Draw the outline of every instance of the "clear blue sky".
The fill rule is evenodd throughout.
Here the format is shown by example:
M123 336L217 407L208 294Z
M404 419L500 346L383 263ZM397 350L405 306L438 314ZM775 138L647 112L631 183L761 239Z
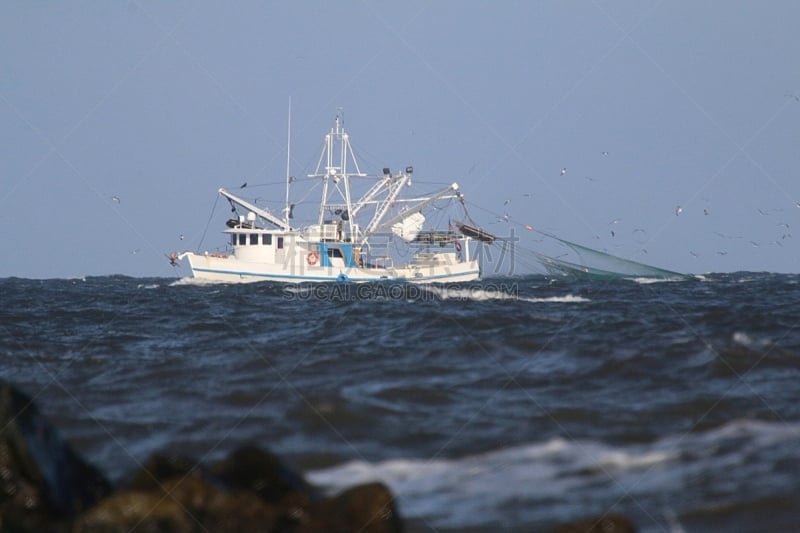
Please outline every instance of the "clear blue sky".
M800 271L800 103L800 85L800 1L689 1L345 2L139 2L3 2L0 17L0 275L39 278L110 274L174 276L163 254L196 247L205 229L218 188L279 181L285 176L287 107L293 99L292 173L313 171L321 141L339 107L370 172L413 164L417 178L459 182L470 201L574 241L673 270L696 273L747 270ZM218 209L204 242L207 248L221 243L226 208ZM480 223L493 218L473 211Z

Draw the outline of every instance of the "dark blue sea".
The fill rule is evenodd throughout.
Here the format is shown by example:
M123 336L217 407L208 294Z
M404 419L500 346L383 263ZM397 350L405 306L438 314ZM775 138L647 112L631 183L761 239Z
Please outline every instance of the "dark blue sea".
M179 453L210 463L243 444L255 444L275 452L331 493L368 480L381 480L393 490L409 531L541 531L567 521L613 512L625 514L644 532L800 531L800 275L734 272L672 282L555 280L545 276L489 279L474 283L441 286L329 284L312 286L199 284L188 280L97 277L63 280L0 279L0 377L27 392L81 454L115 479L122 479L155 452Z

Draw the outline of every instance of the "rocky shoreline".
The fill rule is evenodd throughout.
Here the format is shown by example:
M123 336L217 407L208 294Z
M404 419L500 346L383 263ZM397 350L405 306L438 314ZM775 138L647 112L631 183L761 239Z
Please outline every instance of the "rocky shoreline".
M378 482L354 486L334 496L326 496L274 454L254 446L247 446L234 451L221 461L205 465L178 454L155 454L136 471L115 486L105 475L74 451L70 444L61 438L57 429L43 417L30 397L8 383L0 382L0 531L105 532L196 532L237 531L311 533L332 532L392 533L404 531L404 523L399 514L395 499L388 487ZM634 528L625 517L606 516L562 526L554 531L561 533L589 532L618 533L634 532Z

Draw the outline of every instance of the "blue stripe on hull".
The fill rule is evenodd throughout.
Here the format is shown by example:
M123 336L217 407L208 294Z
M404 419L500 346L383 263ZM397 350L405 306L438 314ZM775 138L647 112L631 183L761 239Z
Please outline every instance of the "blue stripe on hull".
M213 269L198 267L193 267L192 272L206 272L208 273L243 277L241 276L267 278L276 278L288 280L307 281L337 281L339 275L333 276L306 276L287 274L280 274L225 270ZM354 282L376 282L387 281L412 282L427 281L437 279L461 277L468 275L479 275L479 270L472 270L459 273L437 275L435 276L426 276L422 278L396 278L388 276L386 277L367 277L361 278L349 277L349 281Z

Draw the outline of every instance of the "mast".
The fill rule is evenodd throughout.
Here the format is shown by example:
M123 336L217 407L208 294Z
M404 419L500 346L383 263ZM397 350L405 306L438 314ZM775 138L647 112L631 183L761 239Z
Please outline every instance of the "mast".
M351 177L366 177L360 170L349 140L349 136L344 129L341 113L337 113L335 120L335 125L325 137L323 149L314 174L310 174L309 177L318 177L323 179L323 187L318 219L318 224L323 224L326 210L333 205L328 201L331 193L331 180L334 188L344 202L347 214L344 218L347 222L349 232L352 236L356 228L354 221L350 182ZM347 165L350 159L355 168L355 172L350 172Z
M291 212L289 203L290 189L290 184L291 180L290 175L290 160L291 138L291 95L289 99L288 124L287 129L287 149L286 172L286 188L284 214L284 222L286 226L289 226L289 217Z

